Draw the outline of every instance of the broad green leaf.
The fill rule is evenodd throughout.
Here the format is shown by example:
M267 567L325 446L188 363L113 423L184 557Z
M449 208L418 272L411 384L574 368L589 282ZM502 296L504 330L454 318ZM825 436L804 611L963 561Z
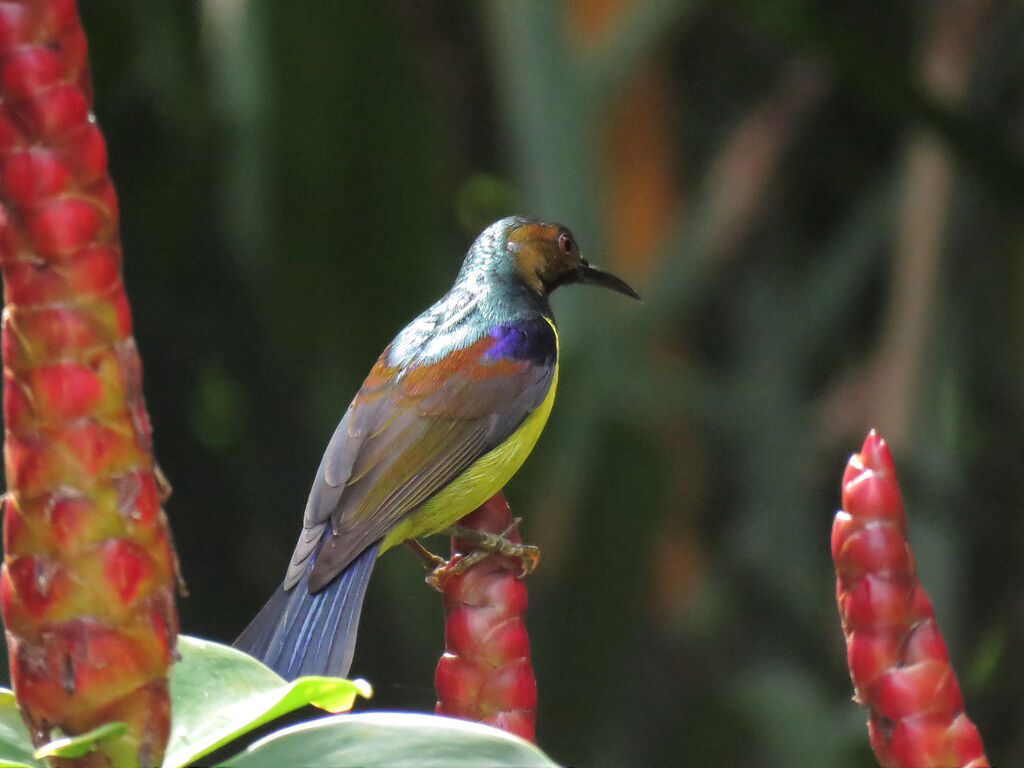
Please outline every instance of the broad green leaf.
M172 730L163 768L180 768L237 737L275 718L307 704L312 704L332 712L339 712L350 708L357 694L368 697L372 694L366 681L324 677L303 677L289 683L257 660L231 647L197 638L181 635L177 641L182 660L174 666L171 678Z
M557 768L556 764L529 742L500 730L477 723L434 715L408 713L368 712L323 718L284 729L254 743L246 750L221 764L221 768L281 768L285 766L302 766L306 768L485 768L516 767Z
M13 692L8 689L0 688L0 768L43 768L43 764L32 757L34 749L28 732L18 711Z
M51 741L36 749L33 755L38 761L48 757L80 757L93 749L98 741L106 738L119 736L129 729L125 722L109 722L101 725L83 734L58 738Z

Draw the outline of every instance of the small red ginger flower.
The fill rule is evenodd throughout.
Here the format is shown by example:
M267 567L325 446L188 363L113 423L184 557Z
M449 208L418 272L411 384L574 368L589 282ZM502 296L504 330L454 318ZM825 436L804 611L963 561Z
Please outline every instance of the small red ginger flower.
M977 730L964 711L962 696L928 597L917 577L913 555L906 538L906 521L890 451L874 430L866 438L861 453L851 457L842 480L842 510L836 514L830 543L837 576L837 599L847 646L848 665L858 701L868 709L869 737L876 756L882 768L985 768L989 765Z
M443 593L446 649L437 666L435 684L438 696L436 713L487 723L534 742L537 692L524 618L527 604L526 587L521 577L524 565L521 558L492 552L461 572L457 569L461 558L470 555L473 545L459 538L452 538L452 560L447 571L443 566L436 579ZM504 496L498 493L476 510L460 520L458 526L490 534L501 534L514 543L521 543Z

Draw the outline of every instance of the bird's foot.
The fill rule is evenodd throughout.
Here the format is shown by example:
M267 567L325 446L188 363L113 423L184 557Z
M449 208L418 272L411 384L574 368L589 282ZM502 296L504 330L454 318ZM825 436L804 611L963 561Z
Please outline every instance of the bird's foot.
M450 576L462 573L491 554L490 551L477 549L465 555L457 553L448 561L443 561L432 570L425 578L426 583L439 592L444 592L444 582Z
M414 540L407 540L407 544L423 561L426 566L431 569L425 578L426 582L438 591L443 591L444 581L450 576L464 572L493 553L503 556L517 559L520 564L519 578L523 578L534 571L539 561L540 552L538 547L515 542L508 538L508 534L514 531L520 522L520 518L516 518L502 533L491 533L456 525L449 526L442 533L468 543L473 548L466 554L456 553L447 561L431 553Z
M540 558L540 551L537 546L524 544L510 540L507 536L518 528L521 518L514 518L510 525L502 532L496 534L468 528L456 524L448 527L445 531L446 534L470 543L475 549L457 561L453 558L453 565L459 567L459 573L469 567L472 563L463 564L467 559L478 555L477 560L481 559L492 552L504 556L519 559L521 569L520 578L524 578L535 570Z

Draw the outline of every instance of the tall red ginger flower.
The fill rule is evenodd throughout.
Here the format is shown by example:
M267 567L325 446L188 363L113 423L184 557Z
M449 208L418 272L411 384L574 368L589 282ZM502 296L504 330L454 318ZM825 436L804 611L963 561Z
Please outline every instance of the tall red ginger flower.
M848 662L858 701L869 709L869 736L877 759L883 768L982 768L989 765L977 730L964 711L961 693L929 600L917 577L913 555L906 538L906 521L890 452L884 441L873 430L866 438L861 453L851 457L842 481L842 509L835 516L831 544L837 579L837 598L847 644Z
M443 567L436 579L443 593L446 649L437 666L435 684L438 696L436 713L487 723L534 742L536 716L537 690L524 620L527 603L526 586L521 578L524 563L520 557L490 552L464 570L459 570L461 560L482 552L465 539L452 538L452 558L446 572ZM504 496L499 492L477 509L459 521L458 526L487 534L504 535L511 543L521 543Z
M80 734L108 721L125 721L127 733L107 739L84 757L54 761L61 766L159 766L169 733L170 711L167 676L175 651L177 619L173 596L176 563L151 450L150 428L141 393L141 368L122 279L117 202L107 171L105 143L90 114L92 96L85 38L73 0L0 1L0 264L4 288L3 338L6 493L4 521L4 560L0 581L0 599L10 655L12 682L21 711L37 746L60 734Z

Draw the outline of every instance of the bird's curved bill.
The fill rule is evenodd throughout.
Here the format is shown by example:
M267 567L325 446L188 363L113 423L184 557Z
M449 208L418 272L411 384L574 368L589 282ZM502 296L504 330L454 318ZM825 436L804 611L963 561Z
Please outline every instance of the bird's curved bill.
M603 271L584 262L576 273L577 282L608 288L635 299L640 298L636 291L618 277L608 272Z

